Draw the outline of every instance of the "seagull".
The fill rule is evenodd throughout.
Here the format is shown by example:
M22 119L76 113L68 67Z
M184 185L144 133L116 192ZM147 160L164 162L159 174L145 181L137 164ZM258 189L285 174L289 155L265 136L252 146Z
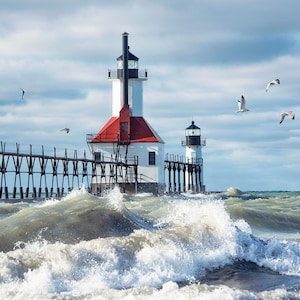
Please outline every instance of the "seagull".
M276 80L273 80L267 84L266 91L267 92L270 86L278 84L280 84L280 80L278 79L274 79Z
M282 112L281 115L280 124L281 124L286 116L290 116L292 119L293 121L295 118L295 113L293 111L290 111L286 112Z
M244 106L246 106L246 102L244 97L242 94L241 99L242 100L238 100L238 110L235 112L243 112L250 111Z
M59 131L66 131L67 135L69 133L70 129L68 128L63 128Z
M22 97L21 95L22 99L24 99L24 97L25 91L21 88L20 87L22 95Z

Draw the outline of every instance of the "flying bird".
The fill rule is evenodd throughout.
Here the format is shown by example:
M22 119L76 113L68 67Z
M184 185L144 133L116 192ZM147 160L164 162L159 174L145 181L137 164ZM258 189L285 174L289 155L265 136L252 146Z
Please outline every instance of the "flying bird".
M68 128L63 128L59 131L66 131L67 135L69 133L70 129Z
M21 88L20 87L21 91L21 98L24 99L24 97L25 91Z
M293 111L289 111L287 112L282 112L281 115L280 124L282 123L286 116L290 116L293 121L295 118L295 113Z
M244 97L242 94L241 99L242 100L238 100L238 110L235 112L245 112L250 110L246 108L246 102Z
M278 84L280 84L280 80L278 79L274 79L276 80L273 80L267 84L266 91L267 92L270 86Z

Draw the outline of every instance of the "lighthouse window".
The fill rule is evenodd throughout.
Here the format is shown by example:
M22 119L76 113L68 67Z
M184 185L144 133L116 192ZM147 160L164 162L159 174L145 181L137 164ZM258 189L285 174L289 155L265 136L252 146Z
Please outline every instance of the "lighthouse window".
M94 156L95 162L100 162L101 160L101 152L94 152Z
M149 152L149 165L155 165L156 164L155 157L155 152Z

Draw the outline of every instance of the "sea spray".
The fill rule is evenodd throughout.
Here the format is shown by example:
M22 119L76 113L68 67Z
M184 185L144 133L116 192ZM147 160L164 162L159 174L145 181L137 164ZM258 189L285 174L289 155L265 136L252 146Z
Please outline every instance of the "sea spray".
M107 197L112 208L116 209L118 211L122 211L123 207L123 195L120 191L119 187L117 186L116 185L113 189L108 191L107 193Z

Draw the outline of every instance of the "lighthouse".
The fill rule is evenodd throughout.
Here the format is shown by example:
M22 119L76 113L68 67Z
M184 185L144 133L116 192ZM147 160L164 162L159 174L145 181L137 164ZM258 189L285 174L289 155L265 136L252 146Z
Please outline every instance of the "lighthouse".
M103 189L104 187L113 183L123 187L125 191L142 192L163 193L165 189L164 160L164 142L158 134L143 117L143 82L148 79L148 74L147 70L139 70L139 58L129 51L128 40L128 33L122 33L122 55L117 58L117 70L108 70L108 78L112 83L112 116L97 134L87 136L87 141L95 160L96 166L94 181L94 186Z
M201 191L205 191L205 185L203 185L203 168L202 147L206 145L206 140L201 138L201 128L195 125L195 121L192 121L190 126L185 129L185 139L186 161L190 167L195 166L195 170L190 170L187 174L186 182L188 183L187 188L188 190L192 190L194 186L200 186Z

